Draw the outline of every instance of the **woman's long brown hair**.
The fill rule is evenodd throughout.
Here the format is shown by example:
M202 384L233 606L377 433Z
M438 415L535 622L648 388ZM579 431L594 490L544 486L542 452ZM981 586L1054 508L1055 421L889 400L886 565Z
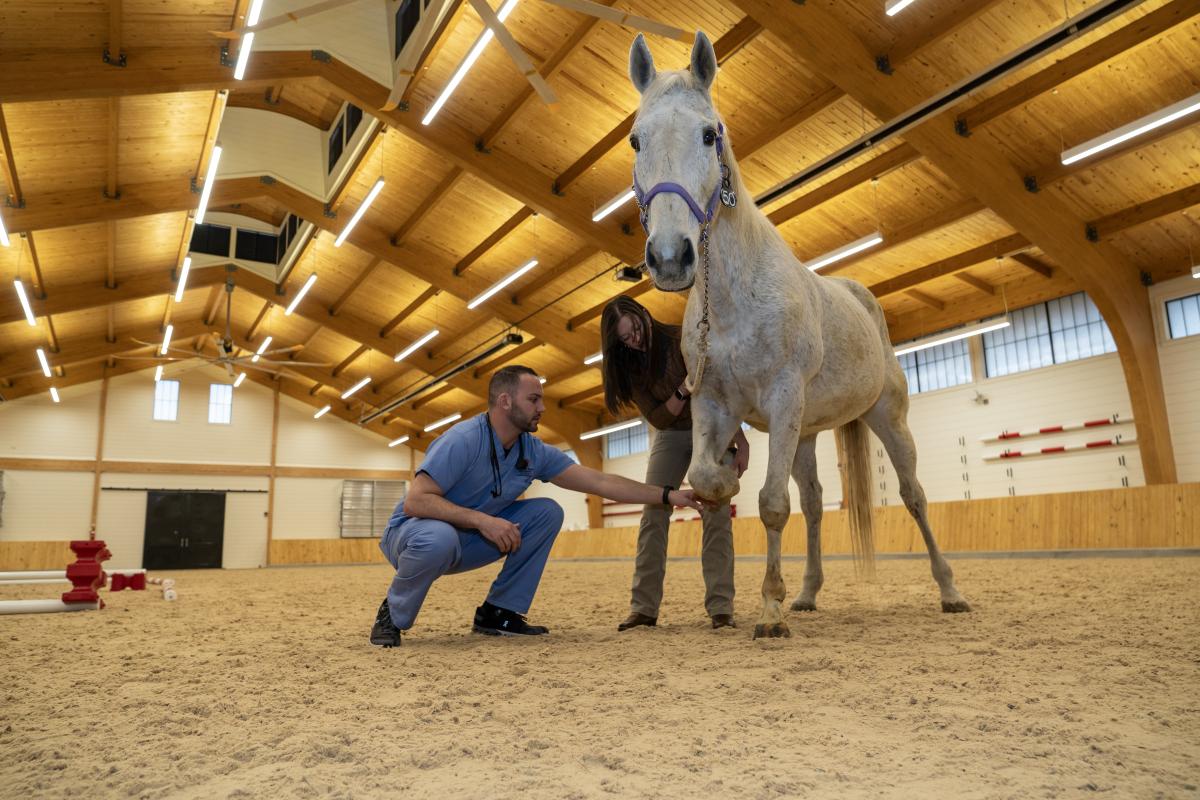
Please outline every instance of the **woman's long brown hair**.
M602 366L606 406L610 413L617 414L623 406L633 405L633 385L648 385L665 373L671 351L680 347L681 327L656 321L644 307L634 299L619 295L605 306L601 319L601 332L603 359ZM619 340L617 330L619 319L628 314L637 318L642 326L646 350L638 351L624 345Z

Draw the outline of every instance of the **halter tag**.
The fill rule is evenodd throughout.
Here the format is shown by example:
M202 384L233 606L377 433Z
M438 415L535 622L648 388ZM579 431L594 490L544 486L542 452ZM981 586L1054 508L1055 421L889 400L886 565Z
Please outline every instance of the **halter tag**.
M724 188L723 187L720 192L720 200L723 205L729 208L735 208L737 203L737 195L735 191Z

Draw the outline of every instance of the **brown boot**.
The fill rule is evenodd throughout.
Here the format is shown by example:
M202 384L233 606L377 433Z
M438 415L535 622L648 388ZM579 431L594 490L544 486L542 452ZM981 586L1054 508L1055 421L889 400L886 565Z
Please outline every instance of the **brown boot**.
M736 626L732 614L714 614L711 618L712 629L718 629L724 627L736 628Z
M657 618L636 612L632 612L625 620L618 625L618 631L624 631L639 626L645 626L652 627L656 626Z

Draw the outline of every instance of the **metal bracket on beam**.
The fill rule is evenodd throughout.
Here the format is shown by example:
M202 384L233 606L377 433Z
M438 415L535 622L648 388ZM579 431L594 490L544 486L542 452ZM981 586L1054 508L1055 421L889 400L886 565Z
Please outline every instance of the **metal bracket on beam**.
M267 185L273 185L277 183L277 181L274 177L267 175L261 175L259 179L262 184Z
M231 67L237 66L232 58L231 59L228 43L221 45L219 62L222 66Z
M104 48L102 58L103 62L110 65L123 68L127 66L127 58L125 53L121 52L114 58L108 48Z
M311 50L311 59L324 63L331 63L333 59L330 53L317 49Z
M1144 270L1139 271L1139 277L1142 285L1148 287L1153 285L1153 279L1151 274Z
M961 117L956 119L954 125L956 133L960 136L965 138L970 136L971 134L967 121Z
M269 105L274 106L278 106L282 102L278 99L274 100L271 99L273 88L267 88L264 93L264 101Z
M6 207L11 208L23 209L26 206L24 198L19 199L15 205L12 201L12 197L10 195L4 197L4 203Z
M326 218L333 219L337 219L337 212L332 210L329 204L325 203L323 210L323 214Z
M551 189L553 194L558 197L564 197L566 193L560 189L557 179L552 185Z
M893 71L889 57L885 54L876 56L875 61L875 65L877 70L886 75L892 75Z
M622 233L627 236L633 236L633 231L631 227L628 223L622 223L621 228Z
M120 200L121 196L121 193L118 189L112 196L108 193L107 189L103 189L102 194L106 200Z
M1089 223L1085 225L1085 234L1088 241L1093 242L1100 242L1100 237L1097 229L1093 224Z
M1031 193L1038 193L1040 190L1036 176L1028 175L1023 178L1023 184L1026 190Z
M480 153L487 155L491 154L490 148L486 147L484 142L482 138L475 140L474 146L475 150Z
M397 110L404 112L408 112L410 109L409 103L406 101L400 101L397 106Z
M190 185L189 183L190 192L194 194L200 194L201 190L198 184L195 176L190 177Z

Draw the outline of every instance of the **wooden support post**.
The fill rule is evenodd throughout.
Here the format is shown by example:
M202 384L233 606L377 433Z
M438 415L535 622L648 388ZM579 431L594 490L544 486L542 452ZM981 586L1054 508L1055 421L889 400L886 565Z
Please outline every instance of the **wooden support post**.
M582 465L598 471L603 471L603 461L600 442L602 440L598 437L592 439L574 442L573 447L575 453ZM602 497L588 494L586 498L586 502L588 514L588 523L590 528L603 528Z
M101 472L103 457L106 419L107 397L110 380L107 367L104 367L99 405L99 423L95 461L93 470L94 474L89 534L89 539L95 539L96 535L98 519L98 507L100 494Z
M273 409L273 417L268 485L267 537L265 563L268 567L271 563L271 546L273 538L274 511L277 470L277 449L280 407L280 378L276 378L274 382Z

